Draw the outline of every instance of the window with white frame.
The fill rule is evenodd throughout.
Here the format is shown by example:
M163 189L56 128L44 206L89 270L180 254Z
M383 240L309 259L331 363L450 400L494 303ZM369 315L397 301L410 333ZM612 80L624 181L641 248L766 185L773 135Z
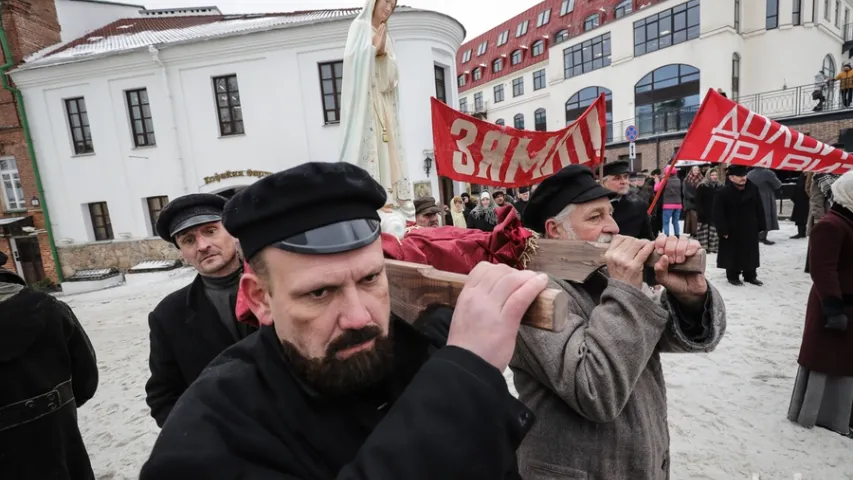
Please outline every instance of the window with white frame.
M841 4L840 0L836 0L835 2L834 21L836 27L840 27L840 16Z
M830 19L830 11L831 13L830 4L830 0L824 0L824 16L825 20L829 21Z
M619 19L632 12L633 8L632 0L624 0L618 4L614 9L614 14L616 19Z
M526 20L522 22L517 26L516 37L520 37L526 34L528 30L529 21L527 20Z
M545 46L544 40L539 40L535 42L534 43L532 47L532 57L536 57L543 54L544 52L544 44Z
M561 8L561 12L560 15L563 16L573 11L575 1L573 0L563 0Z
M507 43L508 40L509 30L506 30L500 34L497 41L496 46L501 46Z
M537 20L537 27L540 27L549 23L550 20L551 8L539 13Z
M0 159L0 182L3 186L5 205L7 210L21 210L26 209L26 204L20 178L14 158Z
M478 56L485 54L488 45L488 41L484 41L479 45L477 53Z
M462 62L463 63L469 62L471 58L471 54L472 52L470 48L463 53Z
M583 27L584 31L588 31L597 27L600 26L600 16L597 12L585 18Z

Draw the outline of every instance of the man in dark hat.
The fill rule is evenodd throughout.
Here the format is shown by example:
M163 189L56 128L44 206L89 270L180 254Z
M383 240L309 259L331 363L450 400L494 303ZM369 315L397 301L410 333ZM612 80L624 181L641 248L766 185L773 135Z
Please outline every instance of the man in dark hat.
M518 212L520 218L522 216L528 204L530 195L530 187L523 186L518 188L518 199L515 201L514 206Z
M504 479L518 478L515 449L532 425L533 415L509 393L502 372L510 360L521 317L547 283L544 275L481 262L470 274L454 311L445 307L428 309L427 318L450 323L448 337L433 340L392 315L377 210L385 204L386 191L361 168L344 162L304 164L259 180L229 201L224 218L225 227L238 239L252 269L241 280L249 307L262 326L258 333L225 351L182 396L141 472L141 479L242 478Z
M506 191L502 189L496 189L493 193L492 197L495 203L496 208L501 207L512 204L507 201L506 195Z
M589 168L570 165L543 182L531 198L524 215L524 225L550 239L576 239L610 244L605 256L608 265L581 284L552 278L552 286L564 289L571 298L565 329L559 332L537 331L522 325L511 365L520 400L533 410L537 418L536 435L527 436L518 453L521 477L534 478L542 465L548 465L548 471L599 479L669 479L669 438L667 420L666 388L659 356L660 351L707 352L715 348L725 329L725 311L721 296L707 282L703 274L669 272L669 266L699 251L698 241L662 236L653 241L620 235L610 200L616 194L596 183ZM643 264L655 248L663 255L655 266L658 281L667 289L657 298L643 284ZM642 435L625 434L642 431Z
M236 240L222 227L221 218L226 199L214 194L190 194L178 198L168 203L161 212L156 225L160 237L178 248L184 261L194 267L199 273L191 284L174 292L161 301L149 315L150 337L150 350L149 363L151 375L146 385L147 401L153 418L161 428L179 397L209 363L226 348L255 331L254 327L237 322L235 310L242 265Z
M743 274L743 281L758 286L764 285L757 277L757 269L760 265L760 251L759 247L760 233L767 230L764 208L759 189L747 178L748 168L740 165L730 165L727 170L727 183L715 197L712 211L713 219L719 239L717 266L726 270L727 280L733 285L740 286L744 283L739 279Z
M94 350L83 328L68 305L47 293L29 289L21 277L3 267L8 258L0 251L0 379L0 472L3 479L91 479L95 478L77 422L77 409L94 396L98 385L98 369Z
M439 215L441 208L437 206L435 198L431 197L426 197L414 200L415 210L415 215L416 225L420 227L433 228L440 226Z

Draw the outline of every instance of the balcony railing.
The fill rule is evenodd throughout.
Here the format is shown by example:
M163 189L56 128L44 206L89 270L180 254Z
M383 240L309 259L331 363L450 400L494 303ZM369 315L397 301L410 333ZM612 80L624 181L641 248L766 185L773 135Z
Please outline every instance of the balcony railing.
M805 85L779 90L740 96L736 101L754 112L773 119L795 117L810 114L842 111L850 108L843 105L838 80L819 88L813 84ZM635 125L640 133L640 138L670 133L686 132L698 112L698 106L676 109L612 123L612 140L607 143L621 143L629 141L625 138L625 131L628 126ZM824 98L821 110L816 109L820 101L813 97L815 91L820 91Z

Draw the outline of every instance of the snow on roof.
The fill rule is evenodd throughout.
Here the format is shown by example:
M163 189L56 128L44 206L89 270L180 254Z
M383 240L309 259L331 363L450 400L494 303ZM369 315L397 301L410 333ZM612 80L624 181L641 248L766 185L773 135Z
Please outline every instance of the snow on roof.
M208 15L121 19L91 32L80 38L46 48L26 58L17 70L24 70L52 65L77 62L112 54L124 53L154 45L158 46L204 40L303 24L323 22L357 15L361 8L346 8L285 13L246 15Z

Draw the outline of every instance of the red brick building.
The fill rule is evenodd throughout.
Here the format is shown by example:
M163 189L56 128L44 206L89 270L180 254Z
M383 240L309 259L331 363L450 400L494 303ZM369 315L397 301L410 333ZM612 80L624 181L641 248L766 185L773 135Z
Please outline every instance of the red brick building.
M16 96L9 90L15 87L5 72L22 61L26 56L60 41L60 28L53 0L7 0L0 3L0 16L8 45L3 50L3 74L5 81L0 91L0 198L0 250L9 256L9 261L5 267L19 273L31 284L44 280L58 282L57 270L45 221L45 215L37 175L27 142L28 138L25 122L21 117Z

